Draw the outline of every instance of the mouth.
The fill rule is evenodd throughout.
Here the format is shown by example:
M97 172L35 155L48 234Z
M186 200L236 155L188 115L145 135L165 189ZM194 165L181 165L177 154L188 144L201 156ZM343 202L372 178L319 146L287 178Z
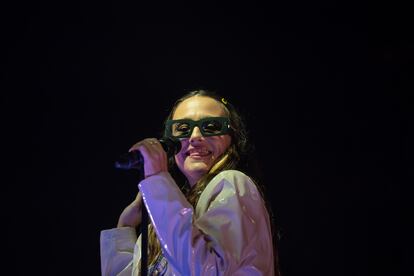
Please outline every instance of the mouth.
M210 151L205 148L194 148L189 150L184 154L188 157L190 157L196 159L201 159L210 156L212 153L212 151Z

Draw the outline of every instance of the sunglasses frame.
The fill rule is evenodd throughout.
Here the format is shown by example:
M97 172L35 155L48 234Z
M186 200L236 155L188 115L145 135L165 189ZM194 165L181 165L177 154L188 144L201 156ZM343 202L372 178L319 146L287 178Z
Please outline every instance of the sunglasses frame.
M196 121L189 119L167 120L166 122L165 135L167 137L182 138L189 138L192 134L195 126L197 126L199 129L202 135L206 137L211 136L215 136L224 135L230 133L231 129L230 122L229 118L225 117L206 117ZM211 121L211 120L215 120L220 122L222 125L222 127L219 133L215 133L213 134L209 133L205 133L202 126L204 122ZM186 123L189 125L190 129L189 134L182 135L176 136L172 135L172 127L174 123Z

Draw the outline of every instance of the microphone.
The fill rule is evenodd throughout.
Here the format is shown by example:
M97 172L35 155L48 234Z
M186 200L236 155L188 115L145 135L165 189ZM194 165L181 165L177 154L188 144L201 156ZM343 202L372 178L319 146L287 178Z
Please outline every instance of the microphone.
M126 170L133 169L140 169L144 161L142 154L137 150L135 150L130 152L120 156L120 157L115 163L115 168L120 169ZM164 137L159 140L168 157L178 153L181 149L181 144L180 140L173 138L168 137Z

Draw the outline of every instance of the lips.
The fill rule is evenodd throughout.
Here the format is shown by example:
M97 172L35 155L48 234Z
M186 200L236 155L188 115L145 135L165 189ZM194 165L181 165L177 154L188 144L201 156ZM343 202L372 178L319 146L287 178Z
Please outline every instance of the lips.
M210 155L212 152L208 150L205 148L191 148L193 149L189 149L186 153L186 156L195 157L204 157Z

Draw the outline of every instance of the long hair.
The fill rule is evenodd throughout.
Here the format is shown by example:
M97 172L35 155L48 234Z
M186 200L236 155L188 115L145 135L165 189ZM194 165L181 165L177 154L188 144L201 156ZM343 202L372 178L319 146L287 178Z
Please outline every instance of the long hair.
M239 113L233 105L226 99L215 92L201 89L189 92L175 102L171 110L164 123L164 127L167 120L172 119L177 106L185 100L195 96L202 96L211 98L222 104L228 116L232 130L230 133L231 137L231 144L225 152L219 157L217 162L212 167L192 188L187 180L178 168L176 164L173 156L169 158L169 171L184 194L191 205L195 208L202 192L213 177L224 170L237 169L243 171L249 171L249 176L251 176L263 197L263 189L258 185L256 177L260 177L257 171L258 167L249 165L253 159L248 157L253 152L253 148L248 142L246 127ZM150 225L149 232L149 247L148 258L150 266L155 262L161 253L161 248L152 225ZM269 206L266 207L271 215Z

